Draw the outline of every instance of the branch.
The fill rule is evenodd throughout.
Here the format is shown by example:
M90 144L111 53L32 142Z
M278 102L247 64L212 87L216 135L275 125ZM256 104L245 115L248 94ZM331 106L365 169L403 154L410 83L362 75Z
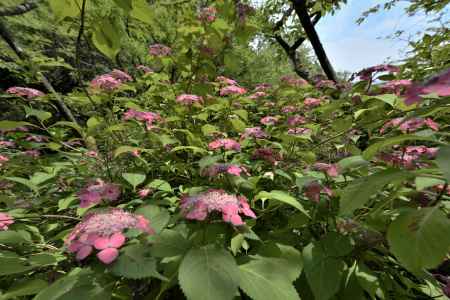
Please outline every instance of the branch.
M14 16L23 14L28 12L38 7L37 0L25 0L22 4L12 7L6 7L2 9L0 9L0 17L5 16Z
M276 22L273 30L274 32L279 30L284 24L285 20L292 14L293 10L294 10L292 6L288 9L288 10L284 12L283 16L281 17L279 21Z

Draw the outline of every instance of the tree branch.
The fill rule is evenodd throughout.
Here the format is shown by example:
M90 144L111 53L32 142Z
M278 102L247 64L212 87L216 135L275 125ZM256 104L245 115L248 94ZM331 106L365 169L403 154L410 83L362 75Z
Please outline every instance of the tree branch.
M0 17L5 16L14 16L23 14L28 12L38 7L37 0L25 0L23 3L13 7L6 7L2 9L0 9Z

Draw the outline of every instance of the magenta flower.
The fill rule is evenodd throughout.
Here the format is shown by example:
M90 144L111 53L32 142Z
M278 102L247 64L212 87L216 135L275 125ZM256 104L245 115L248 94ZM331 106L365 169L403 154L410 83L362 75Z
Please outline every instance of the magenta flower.
M330 188L322 186L321 184L316 181L315 181L308 184L304 187L304 193L307 198L317 203L319 203L320 199L320 193L324 193L331 197L335 194L333 192Z
M357 72L357 76L359 76L361 80L370 80L374 74L381 72L397 73L401 70L400 69L399 67L387 64L383 64L364 69L358 73Z
M86 152L86 156L93 158L97 158L98 156L98 152L91 150Z
M4 166L2 165L6 162L9 161L9 158L6 156L0 154L0 166Z
M307 123L306 118L302 116L298 115L294 115L296 116L292 116L288 117L287 122L288 125L291 126L295 126Z
M100 179L96 179L95 182L89 184L79 191L77 195L80 200L80 207L83 208L88 207L91 205L100 203L102 200L111 201L109 202L115 201L119 198L120 194L120 189L118 185L110 183L106 183Z
M420 102L422 98L419 96L427 94L434 93L442 97L450 96L450 68L443 72L433 77L424 83L422 84L414 84L406 91L405 95L406 97L404 101L406 105L409 105Z
M257 159L261 159L266 161L274 165L275 165L279 164L277 163L282 160L282 157L280 153L276 152L271 148L259 148L254 151L252 158L253 160Z
M112 91L116 89L121 86L124 82L131 81L133 80L132 77L125 72L124 72L120 70L114 69L110 72L96 77L91 81L91 87L96 90L100 90L99 89L107 91Z
M195 103L199 103L199 104L203 103L203 98L200 96L189 94L181 94L183 95L179 95L176 99L176 102L181 104L189 106L195 104Z
M218 76L216 79L216 81L224 85L236 86L237 85L237 81L234 80L226 77L224 76Z
M398 95L400 95L403 90L404 92L404 90L412 85L412 81L408 80L394 80L390 81L381 86L382 91L385 93L394 93Z
M262 118L261 118L260 122L265 125L272 125L272 126L276 124L278 122L278 118L276 117L270 116L266 116Z
M15 147L16 144L15 143L11 141L7 141L1 140L0 143L0 148Z
M260 91L256 92L253 94L249 96L249 98L254 100L264 97L268 96L267 95L264 91Z
M289 105L282 107L281 110L282 113L292 113L297 111L298 110L295 106Z
M133 79L130 75L123 71L117 69L113 69L109 74L113 78L122 82L132 81Z
M145 112L137 111L133 109L129 109L128 111L124 113L123 119L125 120L134 119L145 122L148 130L152 129L154 127L154 123L157 122L161 122L162 120L161 116L157 113L151 112Z
M317 81L317 84L316 82L315 87L320 89L321 88L328 88L335 89L337 87L335 82L331 80L322 80L324 79Z
M387 129L393 127L399 127L400 130L404 133L409 133L417 131L420 128L426 126L430 128L435 131L439 131L439 124L433 121L432 119L428 118L425 119L421 118L411 118L404 121L403 122L404 118L395 118L391 120L384 124L380 130L380 134L383 134L386 130Z
M321 99L313 98L306 98L303 103L304 103L304 106L308 108L316 107L320 105L322 101Z
M11 226L14 222L14 218L10 216L10 215L6 213L1 213L0 211L0 231L4 231L8 230L10 224Z
M149 46L149 54L156 57L160 57L169 56L172 54L172 50L170 47L160 44L154 44Z
M246 93L247 91L246 89L235 85L229 85L220 89L220 96L237 95L241 95Z
M154 72L150 67L143 65L138 65L135 67L139 70L144 72L144 74L154 73Z
M437 154L439 148L429 148L425 146L409 146L401 150L394 151L390 153L383 153L379 155L379 159L390 165L397 167L402 167L408 169L414 169L427 166L427 164L420 161L426 159L433 159Z
M153 194L153 190L149 188L143 188L138 191L138 194L140 198L144 198L151 194L152 192Z
M296 127L297 128L292 128L288 129L287 134L292 135L309 135L313 132L312 131L310 128Z
M266 91L272 87L272 85L268 83L261 83L256 85L254 90L257 91Z
M335 177L339 176L340 172L339 167L337 164L332 164L322 163L318 162L313 165L313 169L314 169L318 171L322 171L326 173L327 175L331 177Z
M150 222L142 216L126 212L121 209L116 208L108 211L97 213L93 213L86 215L80 223L78 223L66 239L65 243L69 252L76 253L76 260L82 260L89 256L95 249L100 250L97 254L97 258L105 264L110 264L116 259L119 253L118 249L124 245L126 238L122 232L127 229L137 229L141 230L147 234L154 234L153 230L150 226Z
M217 175L226 173L232 175L237 176L241 176L242 171L248 175L249 175L246 169L243 167L233 164L221 164L217 163L210 166L202 170L201 176L214 177L218 176Z
M38 90L32 88L20 87L11 87L6 90L7 93L12 94L18 96L25 97L29 99L35 98L38 97L46 95L42 92Z
M246 139L244 138L252 137L256 139L261 139L268 138L269 136L266 132L265 133L261 127L253 127L251 128L246 128L243 134L241 134L241 140Z
M240 226L245 224L239 214L242 214L249 217L256 218L256 216L249 206L248 201L244 196L237 196L228 194L223 190L211 189L207 191L194 196L183 196L181 199L181 207L182 213L186 219L204 221L208 216L208 215L214 212L218 212L222 214L223 221L230 223L236 226Z
M27 136L25 140L31 142L41 143L44 142L48 142L49 138L45 136L35 135L31 135Z
M218 139L208 144L208 148L211 150L216 150L222 148L226 150L231 150L240 151L240 147L241 147L239 143L232 139L226 138L222 138L224 139Z
M199 19L200 20L204 22L211 23L215 21L216 17L217 11L215 7L204 7L206 8L202 8L198 17Z

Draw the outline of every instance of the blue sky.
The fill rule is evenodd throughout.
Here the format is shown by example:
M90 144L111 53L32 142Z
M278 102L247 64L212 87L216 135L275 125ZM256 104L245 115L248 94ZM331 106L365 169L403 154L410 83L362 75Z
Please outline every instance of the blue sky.
M413 33L417 31L422 30L425 25L423 16L417 16L411 17L407 16L403 10L404 6L400 6L388 11L380 11L379 13L371 15L363 24L357 25L355 21L360 17L363 12L377 4L385 2L378 0L350 0L347 5L334 15L328 15L319 22L317 29L326 50L332 63L339 72L345 70L354 72L366 67L382 63L389 59L394 61L400 59L407 49L407 43L403 41L386 39L382 38L400 29L405 29L409 32Z

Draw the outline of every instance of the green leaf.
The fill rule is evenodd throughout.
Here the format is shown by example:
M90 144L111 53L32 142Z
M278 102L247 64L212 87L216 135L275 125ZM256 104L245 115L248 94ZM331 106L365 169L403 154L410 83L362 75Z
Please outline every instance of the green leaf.
M240 273L235 261L231 254L223 249L219 249L210 244L201 248L190 250L184 258L180 265L178 277L181 288L188 299L197 300L230 300L234 298L238 291L239 279Z
M80 12L79 6L80 7L81 7L79 2L75 0L49 0L49 4L58 21L60 21L65 18L68 17L76 17Z
M49 112L41 110L35 109L25 106L24 107L26 115L26 118L33 116L37 118L42 122L52 117L52 114Z
M152 10L146 0L133 0L132 6L133 8L130 14L132 17L150 25L153 25L153 21L155 17L154 11Z
M146 187L158 190L167 192L171 192L172 190L171 186L170 185L167 181L159 179L156 179L146 185Z
M155 231L157 233L158 233L164 228L165 228L168 223L170 219L170 214L167 209L154 205L147 205L138 209L138 210L134 213L143 215L145 217L151 222L150 225Z
M415 180L416 189L420 191L430 187L442 184L446 183L445 182L444 180L436 179L437 178L423 177L417 177Z
M128 13L129 12L133 9L132 4L132 0L114 0L115 3L126 12Z
M240 287L251 299L258 300L270 300L274 299L299 300L300 298L296 290L292 284L292 280L286 275L285 269L289 267L289 262L283 259L267 257L258 257L249 262L239 266L240 276Z
M316 300L327 300L332 298L339 290L341 284L341 280L346 266L344 262L340 259L328 256L334 254L325 252L321 244L317 242L311 243L306 246L303 251L304 269L308 282L314 295Z
M120 32L116 25L109 19L105 18L96 26L92 36L92 40L97 49L112 60L114 60L116 56L120 50Z
M120 155L124 153L130 153L137 150L142 150L142 148L135 147L129 146L119 146L114 152L114 158L115 158Z
M137 186L145 181L147 175L135 173L123 173L122 176L129 184L133 186L133 189L136 189Z
M309 213L307 212L297 199L293 197L287 193L283 191L278 190L274 190L270 192L263 191L258 193L255 197L256 200L261 199L270 199L279 201L292 206L296 208L307 216L310 217Z
M444 213L440 209L438 205L434 207L426 208L415 210L409 210L405 213L401 214L388 228L387 237L390 247L391 252L396 256L403 266L412 271L419 271L424 268L429 269L437 267L445 257L449 250L450 246L450 221Z
M402 142L414 140L427 141L436 141L434 138L415 135L400 135L395 137L389 138L373 144L366 149L361 156L366 160L370 161L369 160L373 158L377 153L386 148L394 145L401 144Z
M118 259L114 263L111 268L112 273L118 276L122 276L126 278L135 279L139 279L151 277L157 278L161 280L167 280L166 278L158 273L157 268L156 259L150 256L150 253L147 248L140 244L132 245L123 248Z
M238 132L244 132L247 126L244 122L237 118L233 118L235 119L230 119L230 121L234 130Z
M340 200L340 215L346 215L350 214L355 210L364 206L369 200L371 196L381 191L384 186L394 181L407 179L415 175L406 171L394 169L389 169L367 176L366 176L354 181L343 190Z
M36 126L28 122L16 121L8 121L4 120L6 121L0 121L0 130L13 130L20 127L27 126Z
M208 136L212 134L213 133L221 131L216 126L208 124L206 124L201 127L201 128L203 135Z
M388 104L392 107L395 107L396 104L399 99L400 98L396 95L394 94L381 94L383 95L368 96L370 100L371 99L376 99L384 102ZM366 96L362 97L364 98L368 97Z
M448 182L450 183L450 146L442 146L444 147L440 147L435 161L436 163L443 173Z
M355 168L362 166L368 165L369 163L368 161L362 158L362 156L356 155L358 156L353 156L345 158L341 160L337 163L339 167L341 170L345 170Z
M158 235L152 236L150 241L152 244L151 252L153 256L158 257L171 257L185 254L191 245L190 241L189 241L177 231L169 229L165 229Z
M17 297L32 295L39 293L40 291L44 289L48 286L47 282L41 279L33 279L29 280L26 280L14 285L4 294L1 294L0 297L1 300L4 300Z
M42 172L36 172L31 176L29 181L34 185L39 185L44 182L55 177L57 175L56 173L52 174L50 174Z
M0 244L4 244L9 245L17 244L30 243L31 241L28 233L27 235L25 231L16 231L9 230L5 231L0 231Z
M26 186L31 190L34 192L36 192L40 189L38 187L29 180L24 178L16 177L5 177L5 179L22 184Z
M186 151L188 150L193 152L194 153L204 154L207 153L207 150L204 149L199 147L193 146L176 146L178 147L174 147L171 151L172 153L180 151Z
M301 191L305 185L307 185L312 182L317 181L317 178L308 176L304 176L300 177L297 177L296 180L296 185L299 189Z

